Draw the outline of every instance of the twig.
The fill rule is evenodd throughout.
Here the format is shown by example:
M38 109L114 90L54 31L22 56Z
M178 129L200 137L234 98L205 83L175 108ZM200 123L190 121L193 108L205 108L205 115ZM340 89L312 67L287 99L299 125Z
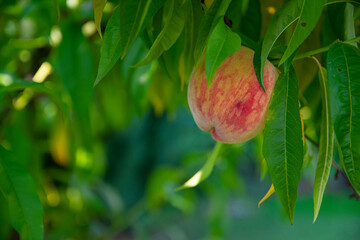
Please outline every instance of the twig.
M347 177L343 172L340 167L334 159L332 159L332 164L336 171L335 179L337 179L339 175L342 177L345 183L350 189L352 193L350 196L350 198L354 197L355 198L358 200L360 197L359 195L351 184ZM305 138L311 142L314 145L318 148L319 148L319 144L314 140L308 136L306 135L305 134Z

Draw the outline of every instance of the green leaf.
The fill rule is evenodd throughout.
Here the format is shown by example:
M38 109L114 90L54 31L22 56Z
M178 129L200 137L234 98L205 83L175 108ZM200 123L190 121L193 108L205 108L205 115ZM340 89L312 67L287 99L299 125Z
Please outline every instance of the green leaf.
M297 190L300 179L300 172L302 167L303 157L303 152L302 129L299 110L299 94L298 83L293 66L289 71L281 74L278 79L275 85L271 101L268 110L264 134L263 153L267 163L269 172L276 192L285 209L290 219L291 223L293 223L294 210L297 197Z
M9 207L10 214L12 225L20 235L22 240L40 240L44 238L43 209L37 193L37 191L33 180L27 171L16 161L12 157L11 153L6 150L0 145L0 188L5 197Z
M124 15L131 9L127 9L128 6L130 8L135 7L135 0L127 0L128 5L124 6L121 5L121 3L126 1L120 1L119 7L122 7L121 14L122 14L121 19L122 20L131 26L131 29L129 33L127 41L120 59L124 59L132 44L135 40L139 34L144 28L150 20L165 2L165 0L139 0L137 7L135 16L130 23L128 19L123 19ZM133 17L133 15L128 17Z
M96 28L101 38L102 38L101 21L103 13L103 10L106 4L107 0L93 0L94 17L94 21L95 21Z
M354 38L356 37L355 30L354 11L354 7L352 4L348 3L346 3L344 13L344 36L345 40L349 40ZM357 43L355 42L350 45L357 47Z
M129 53L121 63L120 65L121 67L121 79L128 83L129 87L125 89L130 93L131 99L137 113L139 115L143 114L149 102L148 91L153 77L152 77L156 68L157 62L147 65L136 68L130 67L137 62L145 56L146 49L143 43L140 38L137 38L129 51Z
M334 138L334 132L331 114L330 103L329 88L328 86L326 69L321 67L320 63L318 63L319 67L319 77L322 93L322 115L320 135L319 153L315 179L313 196L314 204L314 217L313 222L315 222L319 212L322 201L323 196L325 189L329 177L332 161L333 156Z
M50 93L49 89L47 88L41 83L34 82L30 81L26 81L21 79L17 79L11 76L10 74L0 73L0 99L2 99L6 93L13 91L20 90L27 88L33 89L33 90L37 91ZM5 84L7 85L2 87L1 80L6 78L9 83Z
M94 75L93 58L89 45L86 39L82 34L79 26L76 25L71 22L66 22L62 28L63 35L63 39L58 48L57 58L56 60L55 71L61 80L65 89L70 94L72 106L74 113L74 118L77 129L79 129L80 139L85 146L89 148L92 143L91 141L90 106L93 95L93 79Z
M254 66L256 75L260 85L265 92L264 79L263 81L265 63L270 52L272 48L276 41L286 28L290 26L294 22L298 19L300 13L303 0L293 0L284 5L276 14L272 19L270 23L261 45L257 47L254 57Z
M155 1L147 0L122 0L113 13L106 26L99 64L98 72L94 86L109 72L120 57L123 59L130 48L134 41L150 20L152 17L160 8L164 4L165 0L153 0Z
M173 46L176 41L180 35L183 29L185 21L184 16L184 11L183 7L178 0L169 0L167 6L169 7L167 10L166 22L163 28L155 40L148 53L145 58L133 66L136 67L148 64L154 60L160 57L164 51L168 50L172 46Z
M335 134L340 146L341 152L339 152L344 169L351 183L357 192L360 193L360 77L360 50L355 47L354 46L342 43L336 43L329 49L327 59L328 75L331 109Z
M64 109L64 104L62 100L60 99L59 94L52 89L46 86L42 83L39 83L31 81L26 81L22 79L15 78L12 74L4 73L0 73L0 100L8 93L14 91L29 89L33 90L35 92L39 92L48 94L51 98L60 108L60 109Z
M220 155L221 150L224 144L220 142L217 142L211 154L206 162L202 168L192 177L180 187L177 189L180 190L194 187L196 186L203 181L208 178L211 173L216 162Z
M241 17L240 31L247 34L251 39L252 40L257 42L259 39L261 31L262 14L261 13L260 0L249 0L247 8L245 14Z
M124 45L123 41L120 37L122 34L122 30L125 26L120 24L120 7L117 7L110 18L106 26L105 32L104 34L103 45L101 49L101 53L97 76L94 85L98 84L99 81L109 72L120 57L123 51Z
M288 46L286 50L279 63L279 66L286 61L292 54L310 34L315 27L320 16L322 12L323 7L327 0L303 0L299 18L295 29Z
M226 25L222 19L220 19L217 24L213 31L210 35L208 41L208 46L206 52L205 65L205 69L207 81L208 86L209 86L214 75L218 68L225 59L233 53L240 49L241 43L241 39L236 33L232 32L230 28Z
M207 40L209 36L209 35L215 26L216 22L217 19L224 16L229 5L231 1L232 0L214 0L210 7L206 12L200 24L198 36L195 46L194 52L195 64L197 63L197 62L204 53L207 45Z
M195 42L197 38L199 30L199 24L198 24L201 20L203 16L203 12L201 9L201 2L197 1L187 1L186 6L187 11L185 13L185 24L186 28L184 28L185 41L184 46L185 51L183 51L184 57L182 60L184 64L184 72L182 76L182 83L187 82L191 74L195 63L194 54Z

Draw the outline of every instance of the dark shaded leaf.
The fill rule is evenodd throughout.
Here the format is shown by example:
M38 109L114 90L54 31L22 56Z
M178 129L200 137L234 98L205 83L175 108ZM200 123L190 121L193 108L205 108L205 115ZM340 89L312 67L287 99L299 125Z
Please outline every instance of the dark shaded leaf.
M182 81L182 87L187 82L193 69L195 63L194 54L195 42L197 38L199 29L199 24L198 24L201 20L203 16L203 12L201 9L201 3L198 1L187 1L186 8L188 9L185 13L185 25L184 32L185 38L184 49L186 49L183 54L184 54L183 59L179 60L183 62L183 74L180 74Z
M258 0L250 0L248 4L247 9L244 16L242 17L240 27L240 31L250 37L253 41L257 42L259 40L261 28L262 17L260 5L260 1Z
M215 26L216 22L217 19L224 16L229 5L231 1L232 0L214 0L210 7L206 12L200 24L199 30L198 37L196 41L194 52L195 64L204 53L207 45L207 40L209 36L209 35Z

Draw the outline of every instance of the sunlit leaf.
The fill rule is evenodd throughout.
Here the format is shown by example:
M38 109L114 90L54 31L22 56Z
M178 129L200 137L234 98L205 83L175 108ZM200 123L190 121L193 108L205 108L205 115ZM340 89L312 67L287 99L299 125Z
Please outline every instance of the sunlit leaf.
M95 24L98 32L101 38L102 38L101 21L103 13L103 10L106 4L107 0L93 0L94 18Z
M196 41L194 52L195 61L196 63L203 54L206 48L209 35L216 24L216 20L220 17L224 16L229 5L231 1L232 0L215 0L211 5L209 9L206 12L200 24L199 30L198 37Z
M326 185L328 181L329 176L332 162L334 141L334 132L331 114L330 105L329 87L328 86L326 69L322 68L318 61L319 69L319 78L322 91L322 120L321 124L319 154L316 172L313 197L314 201L314 217L313 221L315 222L319 212L322 200Z
M300 119L298 95L299 97L298 82L293 68L291 66L289 71L281 74L278 79L274 88L272 98L268 110L264 134L263 153L267 162L268 168L275 190L287 213L290 219L291 223L293 223L294 210L297 197L297 190L300 179L300 172L302 167L303 157L303 152L302 131Z
M168 0L168 6L166 19L167 19L163 29L161 31L155 40L148 53L146 57L138 63L133 66L136 67L148 64L159 57L162 53L170 48L176 41L180 35L184 26L185 21L184 16L184 11L183 7L178 0Z
M351 183L357 192L360 193L360 76L360 50L353 46L342 43L336 43L329 49L327 59L328 72L329 90L332 116L335 134L341 150L340 155L344 169Z
M178 190L195 187L196 186L203 181L208 178L212 171L217 159L218 159L220 154L223 143L217 142L211 154L202 168L192 177L180 187L179 186Z
M19 232L21 239L28 240L39 240L44 239L43 208L37 194L37 190L33 181L30 175L23 167L23 166L13 159L12 155L0 145L0 188L5 197L9 207L11 221L14 228Z
M223 61L229 56L236 51L240 49L241 43L241 39L236 33L232 32L230 28L226 25L221 18L218 23L209 37L208 42L208 46L206 51L205 66L206 77L207 79L207 84L210 85L212 78L216 71Z

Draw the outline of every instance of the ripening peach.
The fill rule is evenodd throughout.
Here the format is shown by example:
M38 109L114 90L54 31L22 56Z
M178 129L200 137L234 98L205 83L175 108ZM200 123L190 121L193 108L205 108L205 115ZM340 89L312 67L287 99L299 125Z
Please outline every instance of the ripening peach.
M266 93L263 91L258 82L253 65L253 59L254 51L246 47L242 46L239 50L225 59L216 72L209 87L207 85L205 70L205 61L203 60L198 64L192 73L188 88L188 100L191 112L198 127L203 130L210 133L215 140L226 143L237 143L244 142L254 137L261 132L264 127L267 109L273 90L276 81L278 77L278 71L269 61L265 62L264 83L266 89Z

